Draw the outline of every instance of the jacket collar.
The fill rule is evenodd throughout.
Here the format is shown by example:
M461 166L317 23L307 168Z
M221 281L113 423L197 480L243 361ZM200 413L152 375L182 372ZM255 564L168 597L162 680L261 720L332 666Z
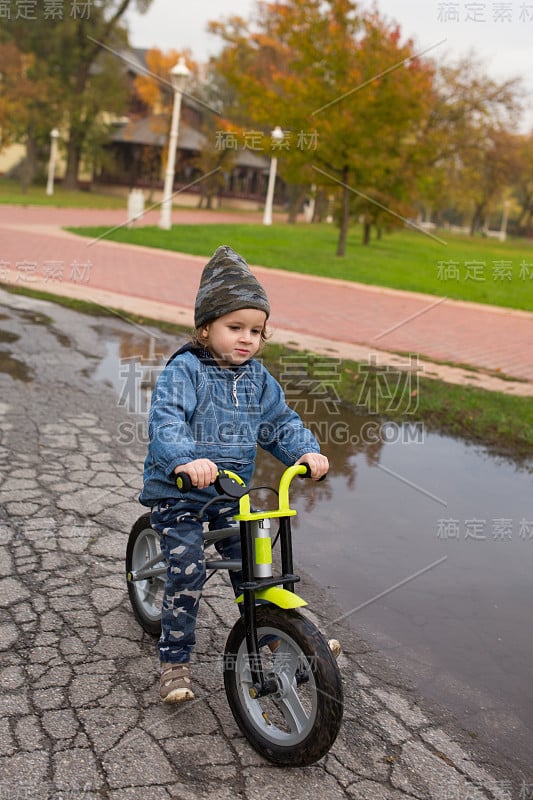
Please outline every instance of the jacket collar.
M252 361L252 359L239 366L224 368L219 367L216 361L208 349L192 342L188 342L176 351L168 360L166 366L167 366L179 355L183 353L190 352L197 357L202 364L208 367L213 367L221 370L230 377L234 378L235 376L247 371Z

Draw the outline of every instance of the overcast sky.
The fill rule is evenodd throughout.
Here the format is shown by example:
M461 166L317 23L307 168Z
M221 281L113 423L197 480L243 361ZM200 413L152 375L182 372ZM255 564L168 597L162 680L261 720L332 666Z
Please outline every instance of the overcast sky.
M533 0L488 0L484 2L469 0L378 0L377 5L382 13L399 23L404 37L412 37L419 52L443 40L447 40L428 54L439 60L447 60L467 53L473 49L486 61L488 75L500 79L522 74L531 93L530 101L533 105ZM153 0L151 10L145 16L133 13L128 16L131 43L138 47L158 47L163 50L190 48L196 61L203 61L220 49L221 40L205 32L208 20L218 20L237 13L246 19L256 4L255 0L193 0L190 4L180 0ZM533 107L528 114L528 125L533 126ZM369 9L370 2L363 0L358 6Z

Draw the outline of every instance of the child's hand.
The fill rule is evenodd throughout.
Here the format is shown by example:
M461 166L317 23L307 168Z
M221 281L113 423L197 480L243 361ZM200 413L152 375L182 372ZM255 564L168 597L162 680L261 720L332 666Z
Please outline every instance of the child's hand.
M296 463L298 464L305 463L309 465L311 472L311 476L313 480L318 480L325 475L326 475L329 469L329 462L326 456L319 453L313 453L304 454Z
M189 475L193 485L199 489L203 489L215 482L218 471L217 465L209 459L204 458L194 460L183 465L178 466L173 470L176 475L180 472L184 472Z

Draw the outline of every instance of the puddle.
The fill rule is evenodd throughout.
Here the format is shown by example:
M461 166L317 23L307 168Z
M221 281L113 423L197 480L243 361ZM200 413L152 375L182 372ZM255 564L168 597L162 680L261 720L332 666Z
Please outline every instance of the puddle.
M0 343L11 343L16 341L20 339L20 336L12 332L3 330L0 329Z
M32 324L41 325L45 325L61 346L68 348L75 346L73 340L66 334L56 329L51 318L45 314L35 311L23 309L17 309L16 313L26 321Z
M468 731L495 739L500 750L529 764L528 740L533 736L533 692L530 679L533 648L531 621L533 546L533 464L522 467L457 438L430 433L415 425L381 425L371 417L359 416L342 407L334 414L324 401L314 400L312 424L332 467L326 482L294 481L292 492L293 505L301 512L295 523L295 561L320 584L326 587L345 612L347 622L370 643L391 655L423 694L450 709ZM103 331L107 353L92 375L113 385L124 406L143 415L148 410L153 379L179 341L167 336L157 342L140 332L114 337ZM283 468L260 450L254 484L275 485ZM494 724L495 714L503 711L519 720L519 726ZM335 636L335 624L328 633Z
M530 764L529 744L533 735L533 691L530 684L533 653L531 618L533 547L533 477L530 471L458 439L425 432L421 443L408 442L406 429L397 429L398 439L378 446L326 443L322 446L332 466L324 485L296 484L293 494L297 510L302 512L296 521L294 538L298 563L322 585L327 587L346 613L346 621L370 643L391 656L410 677L421 694L449 708L467 729L498 741L498 747L512 758L519 756ZM343 411L342 417L352 433L360 421ZM261 483L280 471L269 464ZM506 725L494 724L503 715ZM517 728L508 721L518 718Z
M17 309L13 311L26 321L36 324L50 325L54 322L50 317L40 312L27 309Z
M55 328L52 319L48 316L39 312L26 309L11 309L11 314L0 313L0 320L13 320L15 316L19 318L25 323L40 325L46 325L49 331L53 334L60 345L68 348L73 346L73 341L65 334ZM0 372L8 374L15 379L30 382L33 378L33 370L22 361L6 351L0 351ZM11 331L0 329L0 344L12 344L20 340L21 336Z
M60 345L66 348L70 348L74 346L74 342L69 336L58 330L54 327L50 326L49 330L54 336Z
M12 378L28 382L33 379L33 372L28 366L18 359L15 358L8 353L0 350L0 372L9 374Z
M25 381L32 381L32 371L27 365L4 350L0 350L0 372L8 374L15 379ZM5 344L10 344L20 339L19 335L12 332L0 329L0 343ZM7 315L2 314L0 317L4 319L10 319Z
M187 336L182 339L158 334L157 337L132 329L120 334L110 334L111 328L105 325L92 327L104 338L106 354L98 363L92 374L93 378L104 382L115 389L119 397L119 405L123 405L127 411L141 414L146 413L149 407L152 390L159 374L171 354L187 341Z

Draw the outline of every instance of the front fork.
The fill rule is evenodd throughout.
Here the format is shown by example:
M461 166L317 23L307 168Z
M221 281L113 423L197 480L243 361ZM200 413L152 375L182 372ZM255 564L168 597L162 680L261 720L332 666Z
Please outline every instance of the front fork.
M301 579L293 574L292 543L290 517L279 517L279 528L282 575L277 577L273 577L270 532L270 520L240 521L240 528L243 582L240 587L243 594L243 611L248 657L253 684L250 690L250 695L255 698L275 693L278 688L275 680L265 678L258 644L256 610L256 592L269 587L282 585L292 593L294 588L294 583Z

